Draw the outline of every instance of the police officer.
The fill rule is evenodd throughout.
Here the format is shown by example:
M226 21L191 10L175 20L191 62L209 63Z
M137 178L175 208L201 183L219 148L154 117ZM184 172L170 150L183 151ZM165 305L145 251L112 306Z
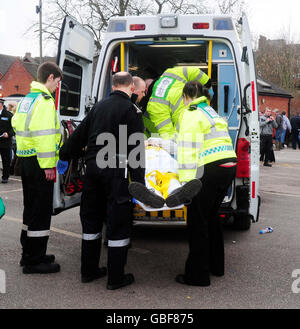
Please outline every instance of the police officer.
M0 99L0 152L2 160L3 173L2 176L2 183L7 183L8 181L10 170L11 151L12 145L12 136L15 134L11 125L11 119L13 115L13 114L6 109L4 105L4 99Z
M145 154L143 132L144 128L140 110L132 103L130 98L134 89L132 76L126 72L118 72L113 76L112 85L113 91L109 97L97 103L73 133L60 150L60 159L64 161L77 156L83 148L87 146L85 158L86 162L86 176L84 177L80 211L83 234L82 239L81 274L82 282L89 282L102 277L108 272L107 289L114 290L130 284L134 282L134 277L132 273L125 274L124 270L127 259L128 247L130 243L131 225L133 217L131 197L128 191L129 180L140 182L146 190L144 177L145 173L143 161ZM103 222L107 221L108 254L107 267L99 267ZM131 167L130 153L139 148L136 159L141 162ZM128 139L134 136L139 137L136 143L129 143Z
M21 234L21 244L23 248L22 258L20 264L24 265L23 270L23 274L38 273L51 273L58 272L60 268L59 264L54 263L55 255L46 255L47 246L50 230L50 226L52 210L54 181L55 177L55 169L58 158L58 150L61 142L60 123L56 112L54 100L51 94L55 91L58 84L62 77L62 72L58 66L52 62L45 62L39 66L37 73L37 81L32 81L30 93L19 103L15 116L13 116L12 123L16 133L17 155L20 159L21 173L24 203L23 222L23 228Z
M184 102L190 106L183 111L179 120L178 153L179 178L181 182L191 181L194 177L201 179L202 188L187 208L187 221L189 240L189 254L185 266L185 273L177 276L175 281L185 284L199 286L210 286L210 273L219 276L224 275L224 244L222 231L218 215L218 211L232 181L235 176L237 160L228 131L227 123L207 104L209 97L208 90L195 80L186 84L183 91ZM184 194L178 196L184 202Z
M178 119L180 114L184 108L182 93L185 84L189 81L195 80L209 88L211 87L211 81L207 75L199 69L194 67L174 67L166 70L154 84L151 96L147 106L147 112L145 116L149 115L149 119L153 122L156 130L162 138L173 139L176 132ZM152 129L151 133L155 132Z

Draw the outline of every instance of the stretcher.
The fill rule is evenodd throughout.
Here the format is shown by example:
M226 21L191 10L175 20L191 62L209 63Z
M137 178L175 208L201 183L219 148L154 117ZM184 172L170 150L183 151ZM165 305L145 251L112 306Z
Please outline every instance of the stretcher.
M146 155L145 181L147 187L159 195L165 198L175 189L181 186L179 182L177 173L178 171L177 161L175 159L174 154L176 154L176 147L173 142L163 140L159 138L151 138L147 140ZM134 215L135 219L152 220L168 220L179 221L186 220L186 207L182 204L172 208L168 207L166 204L161 208L153 208L140 202L139 200L133 199L135 204L134 211Z

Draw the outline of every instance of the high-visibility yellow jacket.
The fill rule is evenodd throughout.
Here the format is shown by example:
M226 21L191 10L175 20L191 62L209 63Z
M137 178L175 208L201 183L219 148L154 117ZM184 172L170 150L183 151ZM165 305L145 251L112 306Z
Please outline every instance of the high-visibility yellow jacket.
M33 81L31 84L31 88L30 92L19 104L15 114L12 119L12 125L16 134L17 152L16 152L19 157L25 157L36 156L41 169L55 168L58 158L59 147L61 142L60 123L55 106L54 100L49 91L43 84Z
M147 106L147 110L150 119L154 124L155 127L162 138L171 139L175 137L177 122L180 114L184 108L184 105L182 93L186 82L196 80L204 86L209 81L209 77L199 69L194 67L174 67L166 70L160 78L156 82L153 88L152 95Z
M201 178L203 171L204 165L217 161L225 159L236 159L236 154L233 148L232 141L228 133L228 127L227 122L216 113L213 108L208 105L206 97L200 97L192 102L182 113L179 119L178 150L177 151L179 172L179 178L180 182L189 181L195 178Z

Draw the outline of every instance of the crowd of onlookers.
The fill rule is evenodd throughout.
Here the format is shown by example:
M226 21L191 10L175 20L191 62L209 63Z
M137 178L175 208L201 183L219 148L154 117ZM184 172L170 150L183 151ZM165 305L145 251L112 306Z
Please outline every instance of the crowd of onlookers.
M291 141L292 148L296 150L298 145L299 150L300 148L300 114L299 112L289 120L284 110L280 112L278 109L272 111L270 108L266 108L264 113L260 111L260 150L260 161L264 161L264 166L271 167L271 162L275 162L274 148L278 151L284 148L289 146Z

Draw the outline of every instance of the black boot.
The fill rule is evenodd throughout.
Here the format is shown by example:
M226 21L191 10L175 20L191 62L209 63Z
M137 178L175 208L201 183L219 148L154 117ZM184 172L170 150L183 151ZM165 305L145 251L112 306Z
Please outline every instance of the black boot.
M161 197L150 190L144 185L138 182L132 182L129 186L128 188L129 192L134 198L143 203L146 205L148 205L153 208L161 208L163 207L165 202L164 198Z
M182 204L190 202L199 192L202 186L202 185L201 181L197 179L193 179L185 184L181 187L175 190L166 198L166 202L167 206L171 208L174 207L178 206Z
M124 270L127 260L128 246L123 247L108 247L108 276L107 289L114 290L128 285L134 282L134 278L133 274L129 273L130 274L124 274Z
M94 280L98 279L106 275L107 271L106 267L99 268L99 264L101 251L101 239L96 239L94 240L82 240L81 266L81 281L84 283L90 282Z
M47 264L43 263L39 263L41 264L33 265L25 265L23 268L23 273L26 274L33 274L37 273L42 274L55 273L60 271L60 265L56 263Z
M47 264L54 263L55 259L55 255L44 255L42 258L41 262L45 264ZM25 265L25 261L23 255L22 256L22 257L20 261L20 266L24 266Z

